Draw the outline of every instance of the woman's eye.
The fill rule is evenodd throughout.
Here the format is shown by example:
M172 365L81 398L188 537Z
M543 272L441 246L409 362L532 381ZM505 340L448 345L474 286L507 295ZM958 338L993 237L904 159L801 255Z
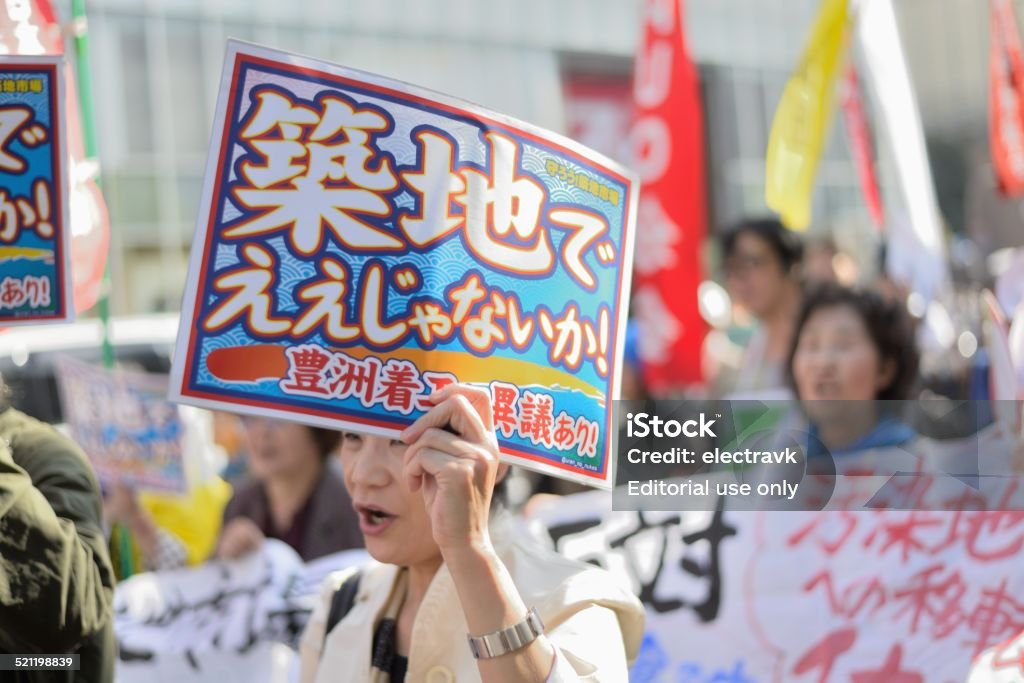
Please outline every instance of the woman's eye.
M390 446L393 447L399 447L403 448L407 445L403 441L396 439L392 439L390 442Z
M357 443L361 441L361 437L359 435L351 433L344 433L344 441L352 443Z

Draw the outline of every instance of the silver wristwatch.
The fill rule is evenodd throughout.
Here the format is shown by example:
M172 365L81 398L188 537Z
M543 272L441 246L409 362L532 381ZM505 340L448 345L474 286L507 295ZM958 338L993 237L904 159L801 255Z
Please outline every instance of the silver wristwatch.
M481 636L468 636L468 640L471 651L475 659L487 659L501 656L520 649L531 643L538 637L544 633L544 626L534 607L528 613L524 620L510 627Z

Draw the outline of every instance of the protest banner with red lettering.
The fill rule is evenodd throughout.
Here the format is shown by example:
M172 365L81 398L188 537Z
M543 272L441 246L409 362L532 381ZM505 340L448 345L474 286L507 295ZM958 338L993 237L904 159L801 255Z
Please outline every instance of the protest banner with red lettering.
M95 159L86 159L85 140L74 72L66 61L63 71L67 93L63 107L67 129L69 195L68 200L68 219L71 226L71 272L76 312L87 310L96 303L106 261L106 250L110 243L110 219L96 180L98 169ZM57 24L57 17L49 0L25 0L21 2L8 2L6 8L0 6L0 54L64 54L65 50L62 27Z
M70 226L70 257L75 312L80 313L92 307L97 301L107 258L109 239L109 218L104 200L96 181L98 166L95 159L87 158L81 112L74 73L70 64L65 63L62 70L66 91L63 105L66 123L67 171L69 188L67 221ZM0 54L31 55L59 55L65 53L64 28L57 21L57 17L50 0L21 0L0 6Z
M33 57L1 56L0 61L0 327L18 324L68 321L74 318L69 261L70 230L68 226L63 61L60 57Z
M599 487L610 482L610 402L617 397L629 284L637 184L629 171L570 140L467 103L400 82L322 62L232 41L228 48L202 202L193 249L172 378L172 398L197 405L277 417L393 437L425 411L429 393L458 380L489 390L502 454L508 461Z

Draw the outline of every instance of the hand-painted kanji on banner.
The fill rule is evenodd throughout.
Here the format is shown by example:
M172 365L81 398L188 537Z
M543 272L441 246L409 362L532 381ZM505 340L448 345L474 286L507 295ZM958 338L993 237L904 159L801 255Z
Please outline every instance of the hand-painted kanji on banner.
M598 491L557 498L537 508L541 525L560 554L607 569L633 590L647 608L646 635L628 681L637 683L1020 683L1024 669L1024 628L1024 575L1020 570L1020 554L1024 546L1024 512L986 508L970 485L957 492L973 504L952 510L859 509L806 512L747 512L730 510L725 499L714 511L668 512L612 511L608 495ZM1007 490L1019 491L1019 479L1007 478ZM969 681L973 658L994 647L980 658Z
M577 144L552 133L423 89L325 63L230 41L215 124L215 148L209 161L172 380L173 399L393 437L423 412L429 393L457 380L489 388L502 452L511 462L604 487L610 479L610 399L617 396L630 271L636 185L630 172Z
M68 260L67 195L64 161L66 157L63 94L63 59L58 57L26 57L4 56L0 58L0 327L16 324L65 321L73 318Z

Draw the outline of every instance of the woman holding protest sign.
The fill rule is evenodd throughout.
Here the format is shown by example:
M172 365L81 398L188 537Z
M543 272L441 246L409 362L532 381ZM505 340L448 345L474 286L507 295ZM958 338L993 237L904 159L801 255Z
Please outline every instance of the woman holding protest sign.
M628 662L638 650L645 620L640 602L601 570L531 547L510 526L511 521L491 508L494 488L508 468L500 464L489 395L481 390L455 384L432 395L433 407L396 439L347 433L340 451L343 470L370 554L379 562L355 574L332 577L313 615L302 642L302 681L487 681L625 681Z
M363 543L349 495L329 456L337 449L341 435L337 432L285 421L245 415L242 419L251 480L239 486L224 511L224 524L216 554L220 559L232 559L257 549L265 538L276 538L288 544L306 561L344 550L362 547Z

